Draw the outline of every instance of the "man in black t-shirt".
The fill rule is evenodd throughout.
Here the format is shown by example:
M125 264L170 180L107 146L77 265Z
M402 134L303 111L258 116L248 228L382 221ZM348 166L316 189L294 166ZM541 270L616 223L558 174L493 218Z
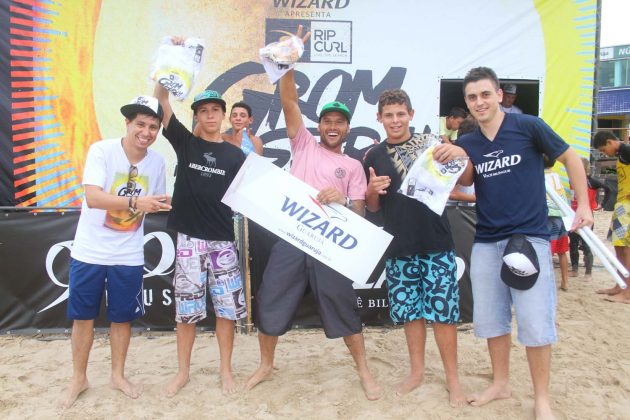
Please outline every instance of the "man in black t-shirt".
M411 369L409 375L394 387L398 394L406 394L422 384L424 373L424 352L426 337L425 319L433 322L435 338L443 361L451 406L462 406L467 402L459 382L457 368L457 335L456 324L459 319L459 294L454 246L446 213L439 216L421 202L397 192L414 161L439 138L429 134L411 134L409 125L414 113L409 97L402 89L384 91L379 99L377 119L382 123L388 138L370 150L365 159L364 166L369 180L366 198L368 214L380 211L384 225L384 229L395 237L386 252L386 275L391 319L397 323L403 323L409 351Z
M245 295L242 284L238 257L234 243L234 235L231 209L220 201L244 161L244 155L240 149L221 139L221 124L226 112L225 102L216 91L206 90L195 97L191 106L198 128L199 137L192 134L175 116L170 105L168 92L160 84L156 84L155 94L164 110L163 133L176 151L178 169L172 201L172 208L166 225L177 232L177 255L174 279L174 292L177 328L178 372L166 388L166 396L174 396L189 380L190 360L196 332L195 324L206 317L206 293L210 291L216 317L216 332L220 353L220 372L223 394L230 394L237 391L231 368L235 321L246 317Z

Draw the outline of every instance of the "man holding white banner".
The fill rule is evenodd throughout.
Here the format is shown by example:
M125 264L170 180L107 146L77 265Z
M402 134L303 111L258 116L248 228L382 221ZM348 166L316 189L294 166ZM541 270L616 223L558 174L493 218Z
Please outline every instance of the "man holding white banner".
M578 205L572 230L592 225L593 217L589 206L585 173L579 157L543 120L534 116L504 113L499 107L503 96L496 73L488 67L478 67L469 71L463 82L464 98L472 115L479 123L480 128L458 139L458 145L441 145L434 150L435 159L442 162L469 157L472 163L460 179L461 184L469 185L474 181L477 197L477 230L471 256L471 278L474 302L473 322L476 336L487 339L493 373L493 383L486 389L468 396L468 402L477 407L497 399L508 398L512 395L509 383L509 358L511 345L512 311L513 305L518 327L518 340L525 346L534 389L536 419L553 419L549 393L551 345L557 341L555 320L556 290L547 223L546 193L543 169L543 154L564 164L576 194ZM512 255L525 257L520 267L510 266ZM521 248L511 253L514 244Z
M363 167L369 175L367 195L367 210L372 213L380 212L384 223L384 229L395 237L386 253L386 275L391 319L404 325L410 359L410 374L395 386L396 393L403 395L410 392L421 385L424 377L426 330L425 320L433 322L435 338L443 361L451 406L461 406L466 404L466 398L460 386L457 369L457 333L456 324L459 319L459 293L454 245L447 216L443 209L452 186L445 188L441 214L437 214L426 204L399 191L414 163L420 160L422 154L439 140L436 135L429 134L411 133L410 125L414 112L408 94L401 89L385 90L379 98L377 118L383 125L387 135L386 140L368 151ZM428 196L432 197L439 184L435 182Z
M257 294L255 320L258 331L261 356L260 366L247 382L246 389L250 389L263 381L271 379L273 371L274 354L279 337L291 328L293 319L308 285L316 300L325 333L328 338L343 338L355 362L363 389L367 398L371 401L382 397L382 391L367 367L361 319L359 315L356 294L349 279L283 239L274 245ZM335 202L344 205L360 215L364 213L366 181L360 162L342 154L342 145L350 129L349 125L351 116L349 109L339 101L325 104L320 112L318 130L321 136L319 144L305 126L299 104L293 68L279 79L280 96L285 117L288 137L290 138L293 161L291 168L291 174L318 190L317 200L320 206ZM300 25L296 36L301 37L302 29ZM307 33L303 39L304 43L311 34Z

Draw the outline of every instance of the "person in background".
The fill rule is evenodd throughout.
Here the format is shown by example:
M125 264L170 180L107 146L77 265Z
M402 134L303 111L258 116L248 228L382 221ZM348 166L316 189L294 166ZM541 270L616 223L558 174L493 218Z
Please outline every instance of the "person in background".
M505 84L503 87L503 99L500 106L502 111L505 113L523 114L523 111L519 107L514 104L517 98L517 86L514 84Z
M456 205L463 206L474 206L476 201L474 185L466 186L456 184L449 196L449 200L446 204L452 206ZM459 125L458 138L462 138L466 134L472 132L478 128L478 123L473 117L468 117ZM454 144L456 144L455 140Z
M615 248L616 256L626 269L630 269L630 145L621 142L611 131L599 131L593 138L593 147L597 148L600 152L610 157L617 157L616 167L618 187L617 198L614 208L609 235ZM630 303L630 286L623 290L616 284L613 288L598 290L597 293L607 295L606 300L621 303ZM630 280L624 279L627 285Z
M547 194L548 222L548 228L550 233L551 253L558 255L561 278L560 289L564 291L568 291L568 261L567 252L569 248L568 233L566 229L562 218L563 213L551 198ZM552 187L559 196L566 201L566 196L564 188L557 173L552 170L553 166L555 165L555 161L551 160L544 155L545 165L545 184Z
M584 276L585 279L590 279L592 274L593 260L593 255L591 249L577 232L569 232L571 270L569 272L569 277L578 277L579 251L583 250L583 256L585 269ZM589 200L592 211L600 209L597 200L597 194L599 189L603 189L607 194L611 189L602 182L592 177L590 164L588 159L582 157L582 161L587 175L587 181ZM574 196L571 205L572 210L576 210L578 204Z
M440 117L439 122L439 135L443 142L450 143L454 141L458 138L458 130L460 125L465 119L467 115L465 110L458 107L453 107L450 111L448 116L444 116Z

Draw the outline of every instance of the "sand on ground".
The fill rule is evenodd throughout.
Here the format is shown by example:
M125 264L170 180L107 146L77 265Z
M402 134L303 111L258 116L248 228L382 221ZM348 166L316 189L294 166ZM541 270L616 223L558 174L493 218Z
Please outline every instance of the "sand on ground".
M442 364L431 331L427 338L425 384L406 396L396 396L391 386L408 372L408 356L402 328L366 328L365 333L368 361L373 372L386 391L382 399L372 402L365 400L349 355L342 340L327 340L320 330L295 330L280 339L276 355L276 372L273 380L262 384L250 391L227 397L222 396L218 374L218 348L214 333L199 333L193 352L191 382L171 400L162 396L163 385L175 374L177 366L175 334L144 333L132 336L126 371L129 379L143 385L143 393L137 401L109 388L110 360L109 338L103 334L97 335L92 349L88 370L90 386L69 410L60 410L56 404L71 375L71 352L69 336L1 336L0 344L0 418L127 419L177 418L260 419L294 418L359 419L533 419L533 392L523 346L513 340L510 371L514 397L477 408L469 406L459 409L448 407ZM630 419L630 305L614 304L593 293L597 289L614 285L612 279L596 260L593 279L571 278L568 292L558 292L558 324L560 340L553 350L551 388L553 405L557 419ZM467 393L484 388L492 378L485 340L475 338L470 325L463 325L458 334L460 382ZM258 365L258 345L256 335L240 335L236 337L233 364L236 378L242 385ZM610 213L598 212L596 216L596 232L603 238L610 219Z

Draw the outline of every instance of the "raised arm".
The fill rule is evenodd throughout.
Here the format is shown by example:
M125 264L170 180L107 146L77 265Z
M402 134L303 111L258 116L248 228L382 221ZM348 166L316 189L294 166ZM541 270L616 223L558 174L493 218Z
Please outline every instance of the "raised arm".
M291 69L279 80L280 96L285 118L287 129L287 134L290 139L294 138L303 123L302 114L299 106L297 89L295 79L294 70ZM303 28L300 24L295 35L301 39L305 44L310 37L310 32L308 32L302 37Z
M154 95L158 100L163 110L164 115L162 122L164 128L167 129L171 118L173 114L172 108L169 101L169 93L163 86L156 82L154 90Z

